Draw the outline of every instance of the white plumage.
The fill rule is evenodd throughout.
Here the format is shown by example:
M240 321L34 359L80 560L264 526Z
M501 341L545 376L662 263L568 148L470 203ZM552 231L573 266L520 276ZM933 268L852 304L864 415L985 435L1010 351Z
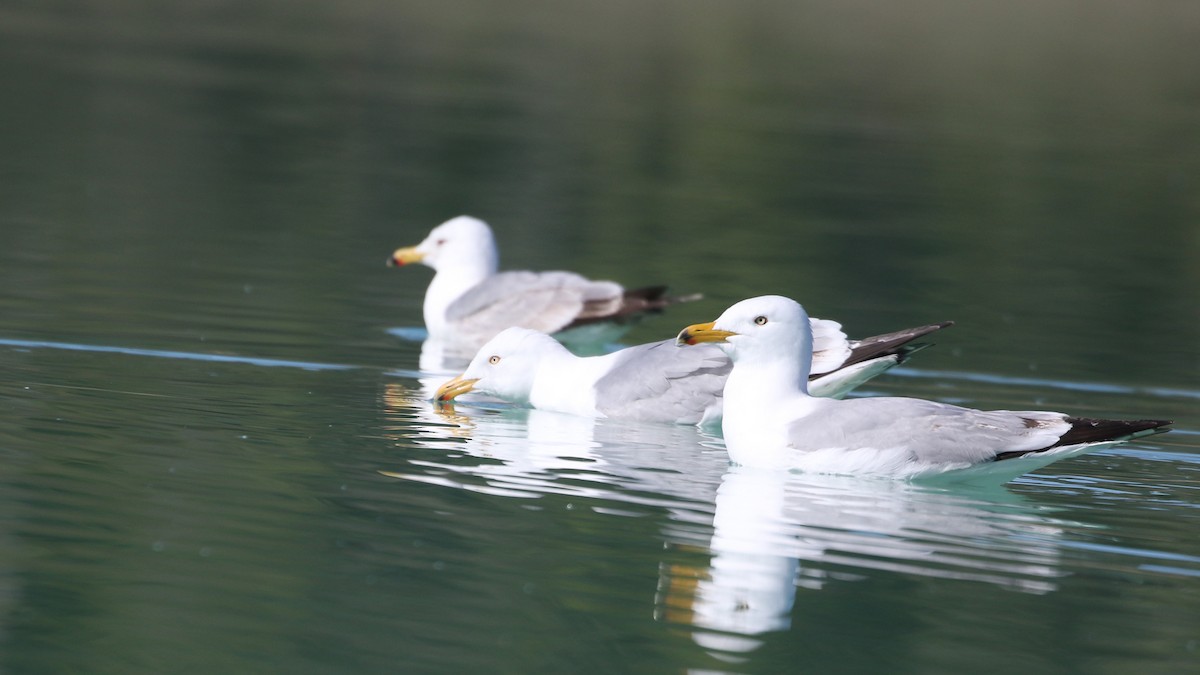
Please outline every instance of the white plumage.
M471 390L534 408L592 416L672 423L711 423L720 420L722 391L731 366L729 358L716 346L679 350L672 340L634 346L604 356L577 357L548 335L528 329L508 328L484 345L462 375L439 388L437 398L445 401ZM812 319L818 350L809 354L817 371L809 386L815 395L841 397L858 385L896 365L915 348L910 342L947 324L926 326L851 342L836 322Z
M434 269L435 274L426 291L423 306L424 321L430 338L449 344L457 351L469 349L469 354L505 328L512 326L526 327L547 333L569 330L583 334L587 341L614 339L628 329L626 325L640 314L659 310L673 303L699 297L673 298L665 296L665 286L628 290L613 281L595 281L571 272L498 271L499 256L492 230L484 221L462 215L435 227L419 245L396 250L388 260L389 265L423 264Z
M797 302L780 296L763 296L736 303L713 322L686 327L677 338L681 344L715 343L731 357L734 366L725 383L722 431L731 461L744 465L789 468L830 473L873 474L906 477L973 468L1017 475L1055 460L1096 447L1164 430L1165 420L1116 421L1073 418L1061 413L1038 411L983 411L913 398L883 397L840 401L812 396L807 384L813 339L808 316Z

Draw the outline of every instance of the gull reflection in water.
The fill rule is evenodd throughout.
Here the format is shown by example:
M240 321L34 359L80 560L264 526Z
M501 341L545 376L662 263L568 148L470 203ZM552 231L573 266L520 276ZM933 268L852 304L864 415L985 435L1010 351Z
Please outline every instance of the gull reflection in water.
M767 632L788 629L794 597L799 559L785 553L789 545L784 534L784 485L788 477L785 471L748 471L735 466L724 478L715 496L716 504L709 547L711 559L706 569L684 564L661 564L656 616L660 620L694 626L693 639L702 646L722 652L747 652L757 648L761 642L753 637Z
M721 443L690 426L623 423L480 402L463 405L463 413L428 400L445 378L429 376L415 389L386 384L382 401L396 442L419 451L406 457L407 466L381 472L388 476L511 498L534 498L552 494L580 497L595 511L617 515L659 513L665 546L653 608L657 620L686 629L692 640L716 657L736 662L759 648L770 633L787 630L805 593L886 574L954 579L1041 594L1056 590L1064 532L1087 526L1059 519L1002 486L939 486L891 480L808 474L730 466Z
M467 366L477 350L479 346L448 340L431 338L424 327L396 327L385 330L391 335L407 342L421 342L419 361L419 367L423 374L438 375L445 374L447 379L457 374Z
M655 611L658 620L690 627L693 640L716 655L731 660L761 647L765 633L788 630L797 598L832 583L861 580L881 571L987 583L1029 593L1049 593L1057 588L1063 531L1081 525L1053 519L1002 486L939 488L900 481L814 475L731 466L717 489L711 535L706 551L691 540L676 542L675 551L691 559L708 554L708 563L663 562Z
M419 369L426 373L447 375L442 381L458 374L468 366L476 351L465 346L432 338L426 338L422 343L419 359Z
M477 398L460 413L454 405L438 405L429 400L446 377L422 377L417 392L397 384L386 384L382 400L397 440L438 452L407 459L413 471L385 471L389 476L512 497L535 497L545 494L577 495L602 500L669 508L682 521L707 522L707 513L695 514L694 503L711 509L713 492L728 464L723 449L700 446L702 437L697 428L679 425L633 424L493 403ZM593 508L613 510L612 504L598 504Z

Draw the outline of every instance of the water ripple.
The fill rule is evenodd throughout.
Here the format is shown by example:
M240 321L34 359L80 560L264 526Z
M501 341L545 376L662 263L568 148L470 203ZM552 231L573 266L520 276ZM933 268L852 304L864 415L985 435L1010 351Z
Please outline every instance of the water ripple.
M358 366L277 359L219 354L210 354L169 350L161 350L99 345L93 345L35 340L25 340L0 338L0 345L26 349L52 349L87 352L110 353L161 358L202 361L222 363L234 363L268 367L288 367L309 370L352 370Z
M1011 386L1027 386L1084 392L1129 395L1145 395L1166 398L1200 399L1200 391L1174 388L1152 387L1139 387L1106 383L1078 382L1039 378L1008 376L962 371L932 371L909 367L892 370L891 375L903 377L951 381L956 380L970 382Z

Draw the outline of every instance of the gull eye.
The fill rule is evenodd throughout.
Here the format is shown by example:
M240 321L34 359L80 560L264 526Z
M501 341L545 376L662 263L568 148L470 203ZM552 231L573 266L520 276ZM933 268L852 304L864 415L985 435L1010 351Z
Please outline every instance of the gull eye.
M768 320L766 316L760 315L753 320L756 325L762 326L767 324Z
M501 357L498 355L493 355L489 357L488 362L489 364L494 365L498 364L501 360Z
M437 246L441 246L445 244L447 240L445 238L441 238L436 240L436 242L435 242Z

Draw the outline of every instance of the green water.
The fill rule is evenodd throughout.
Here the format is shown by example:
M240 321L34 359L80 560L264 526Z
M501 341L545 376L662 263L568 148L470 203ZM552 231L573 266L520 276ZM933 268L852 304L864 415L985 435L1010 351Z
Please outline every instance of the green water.
M0 657L1 673L647 672L1177 673L1195 670L1200 650L1200 96L1200 10L1188 3L713 2L275 3L42 2L0 4ZM1059 463L990 491L729 470L719 441L692 428L621 424L474 404L438 412L425 398L440 377L417 372L421 344L398 336L419 325L428 269L386 269L386 255L460 212L487 219L496 228L505 268L568 269L633 285L663 283L707 298L640 323L628 341L660 340L750 294L785 293L857 337L951 318L958 323L908 365L864 389L992 408L1044 408L1095 416L1175 418L1173 433Z

